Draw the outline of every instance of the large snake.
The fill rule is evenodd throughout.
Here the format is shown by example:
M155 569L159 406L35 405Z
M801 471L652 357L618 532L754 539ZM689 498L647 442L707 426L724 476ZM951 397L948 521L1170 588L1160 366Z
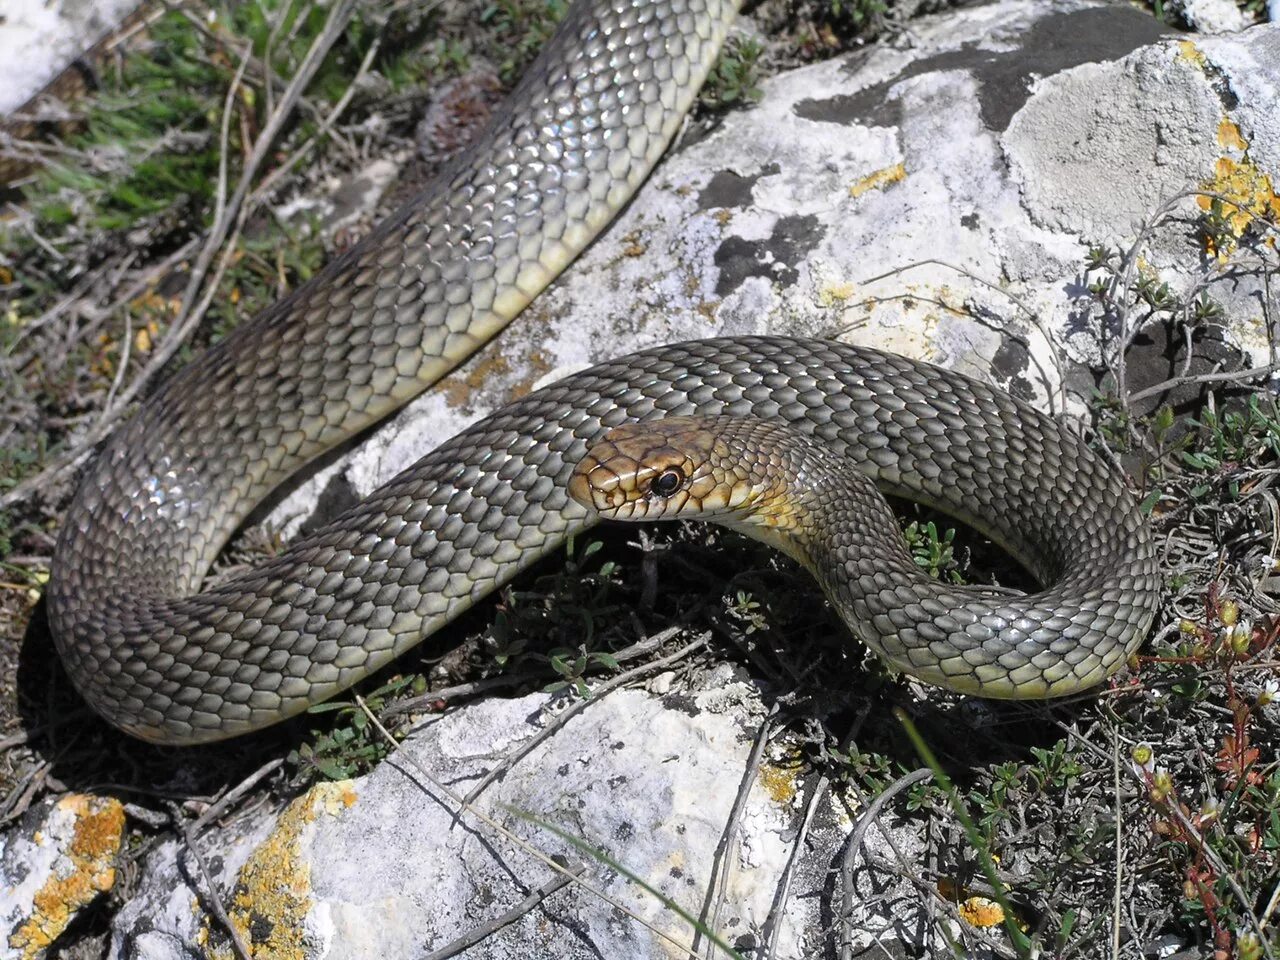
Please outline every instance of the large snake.
M257 568L197 593L216 554L254 506L300 466L387 414L450 370L518 313L615 215L666 149L720 47L738 0L580 0L484 133L423 193L309 281L171 379L106 444L82 480L62 527L48 597L54 641L75 686L96 710L124 731L158 743L192 743L226 738L278 722L350 686L421 640L599 518L565 492L576 465L610 427L672 415L727 415L781 421L893 493L938 506L994 537L1050 586L1033 596L996 599L902 575L886 561L871 606L828 588L840 611L902 667L955 688L998 696L1054 696L1097 683L1121 664L1152 621L1159 582L1151 537L1119 474L1052 419L980 382L912 360L842 344L779 337L711 340L660 347L599 365L525 397L457 435L336 520ZM837 562L868 545L853 523Z

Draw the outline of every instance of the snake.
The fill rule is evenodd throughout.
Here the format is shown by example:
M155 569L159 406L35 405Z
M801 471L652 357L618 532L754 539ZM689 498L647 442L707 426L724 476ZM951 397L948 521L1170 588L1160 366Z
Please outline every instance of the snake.
M837 517L797 494L796 516L833 537L815 565L828 595L855 632L904 670L961 691L1000 697L1055 697L1099 683L1122 665L1151 625L1160 588L1153 539L1122 474L1067 426L991 385L920 361L839 342L777 336L714 339L658 346L598 364L524 396L465 429L345 512L253 568L206 584L207 571L255 506L301 467L375 423L435 382L498 332L594 238L630 199L678 131L737 14L737 0L578 0L482 133L429 186L311 278L170 377L107 439L84 471L61 525L46 596L53 644L77 692L107 721L130 735L159 744L200 744L249 733L296 715L373 673L602 518L575 472L614 429L684 417L703 417L740 457L775 456L806 475L819 450L848 498ZM884 556L870 531L890 523L878 507L868 514L866 485L955 514L1006 548L1045 585L1039 593L995 598L921 578L899 554ZM740 434L725 418L776 425L786 431Z

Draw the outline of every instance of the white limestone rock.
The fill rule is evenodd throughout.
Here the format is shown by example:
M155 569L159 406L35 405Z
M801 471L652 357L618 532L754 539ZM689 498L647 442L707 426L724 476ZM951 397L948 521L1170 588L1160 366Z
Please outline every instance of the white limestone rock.
M86 50L112 31L137 5L137 0L5 0L0 13L0 117L17 110Z
M1235 0L1181 0L1176 6L1189 25L1199 32L1213 34L1236 32L1244 29L1254 22Z
M406 759L410 757L459 795L551 720L564 702L540 695L475 703L430 721L406 741L401 752L365 778L317 786L277 815L262 814L199 839L232 917L254 949L278 956L339 960L420 957L499 917L555 876L551 868L471 816L454 823L455 804ZM596 847L696 916L703 908L713 864L745 772L755 730L766 712L754 683L727 674L662 697L624 689L593 703L481 795L476 807L543 852L585 866L584 878L619 902L620 908L576 887L562 889L519 919L460 954L466 958L548 957L641 960L684 954L627 914L639 916L684 944L692 941L692 929L656 897L512 810L525 811ZM715 927L726 940L746 948L758 942L792 843L798 815L793 771L766 763L750 781L738 833L719 871L725 882ZM116 918L112 959L169 960L187 957L198 944L213 958L229 956L226 934L209 920L189 857L170 841L145 864L143 888ZM778 939L779 959L814 956L824 939L821 896L849 825L828 801L821 807ZM860 942L908 925L909 917L877 918L859 906ZM863 894L897 880L858 870ZM873 830L868 840L881 856L889 853ZM904 835L897 842L914 852L916 840Z

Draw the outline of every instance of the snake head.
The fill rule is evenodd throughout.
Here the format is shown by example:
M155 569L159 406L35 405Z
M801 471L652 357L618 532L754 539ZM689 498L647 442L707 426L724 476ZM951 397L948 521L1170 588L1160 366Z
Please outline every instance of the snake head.
M776 427L765 421L745 418L671 416L659 420L627 424L611 429L589 449L576 468L567 487L572 498L607 519L633 521L672 519L712 520L729 526L776 526L779 515L792 513L778 508L785 505L786 466L771 439Z

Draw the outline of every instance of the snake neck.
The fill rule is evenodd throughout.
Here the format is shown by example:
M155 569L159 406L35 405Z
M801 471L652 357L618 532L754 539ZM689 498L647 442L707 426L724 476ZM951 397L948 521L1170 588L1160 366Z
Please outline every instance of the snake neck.
M775 548L800 563L826 588L833 570L838 570L862 544L876 543L875 559L906 575L919 573L908 552L896 516L874 482L851 463L827 450L817 439L794 431L774 430L770 438L772 457L767 463L768 473L756 481L759 492L744 508L714 521Z

